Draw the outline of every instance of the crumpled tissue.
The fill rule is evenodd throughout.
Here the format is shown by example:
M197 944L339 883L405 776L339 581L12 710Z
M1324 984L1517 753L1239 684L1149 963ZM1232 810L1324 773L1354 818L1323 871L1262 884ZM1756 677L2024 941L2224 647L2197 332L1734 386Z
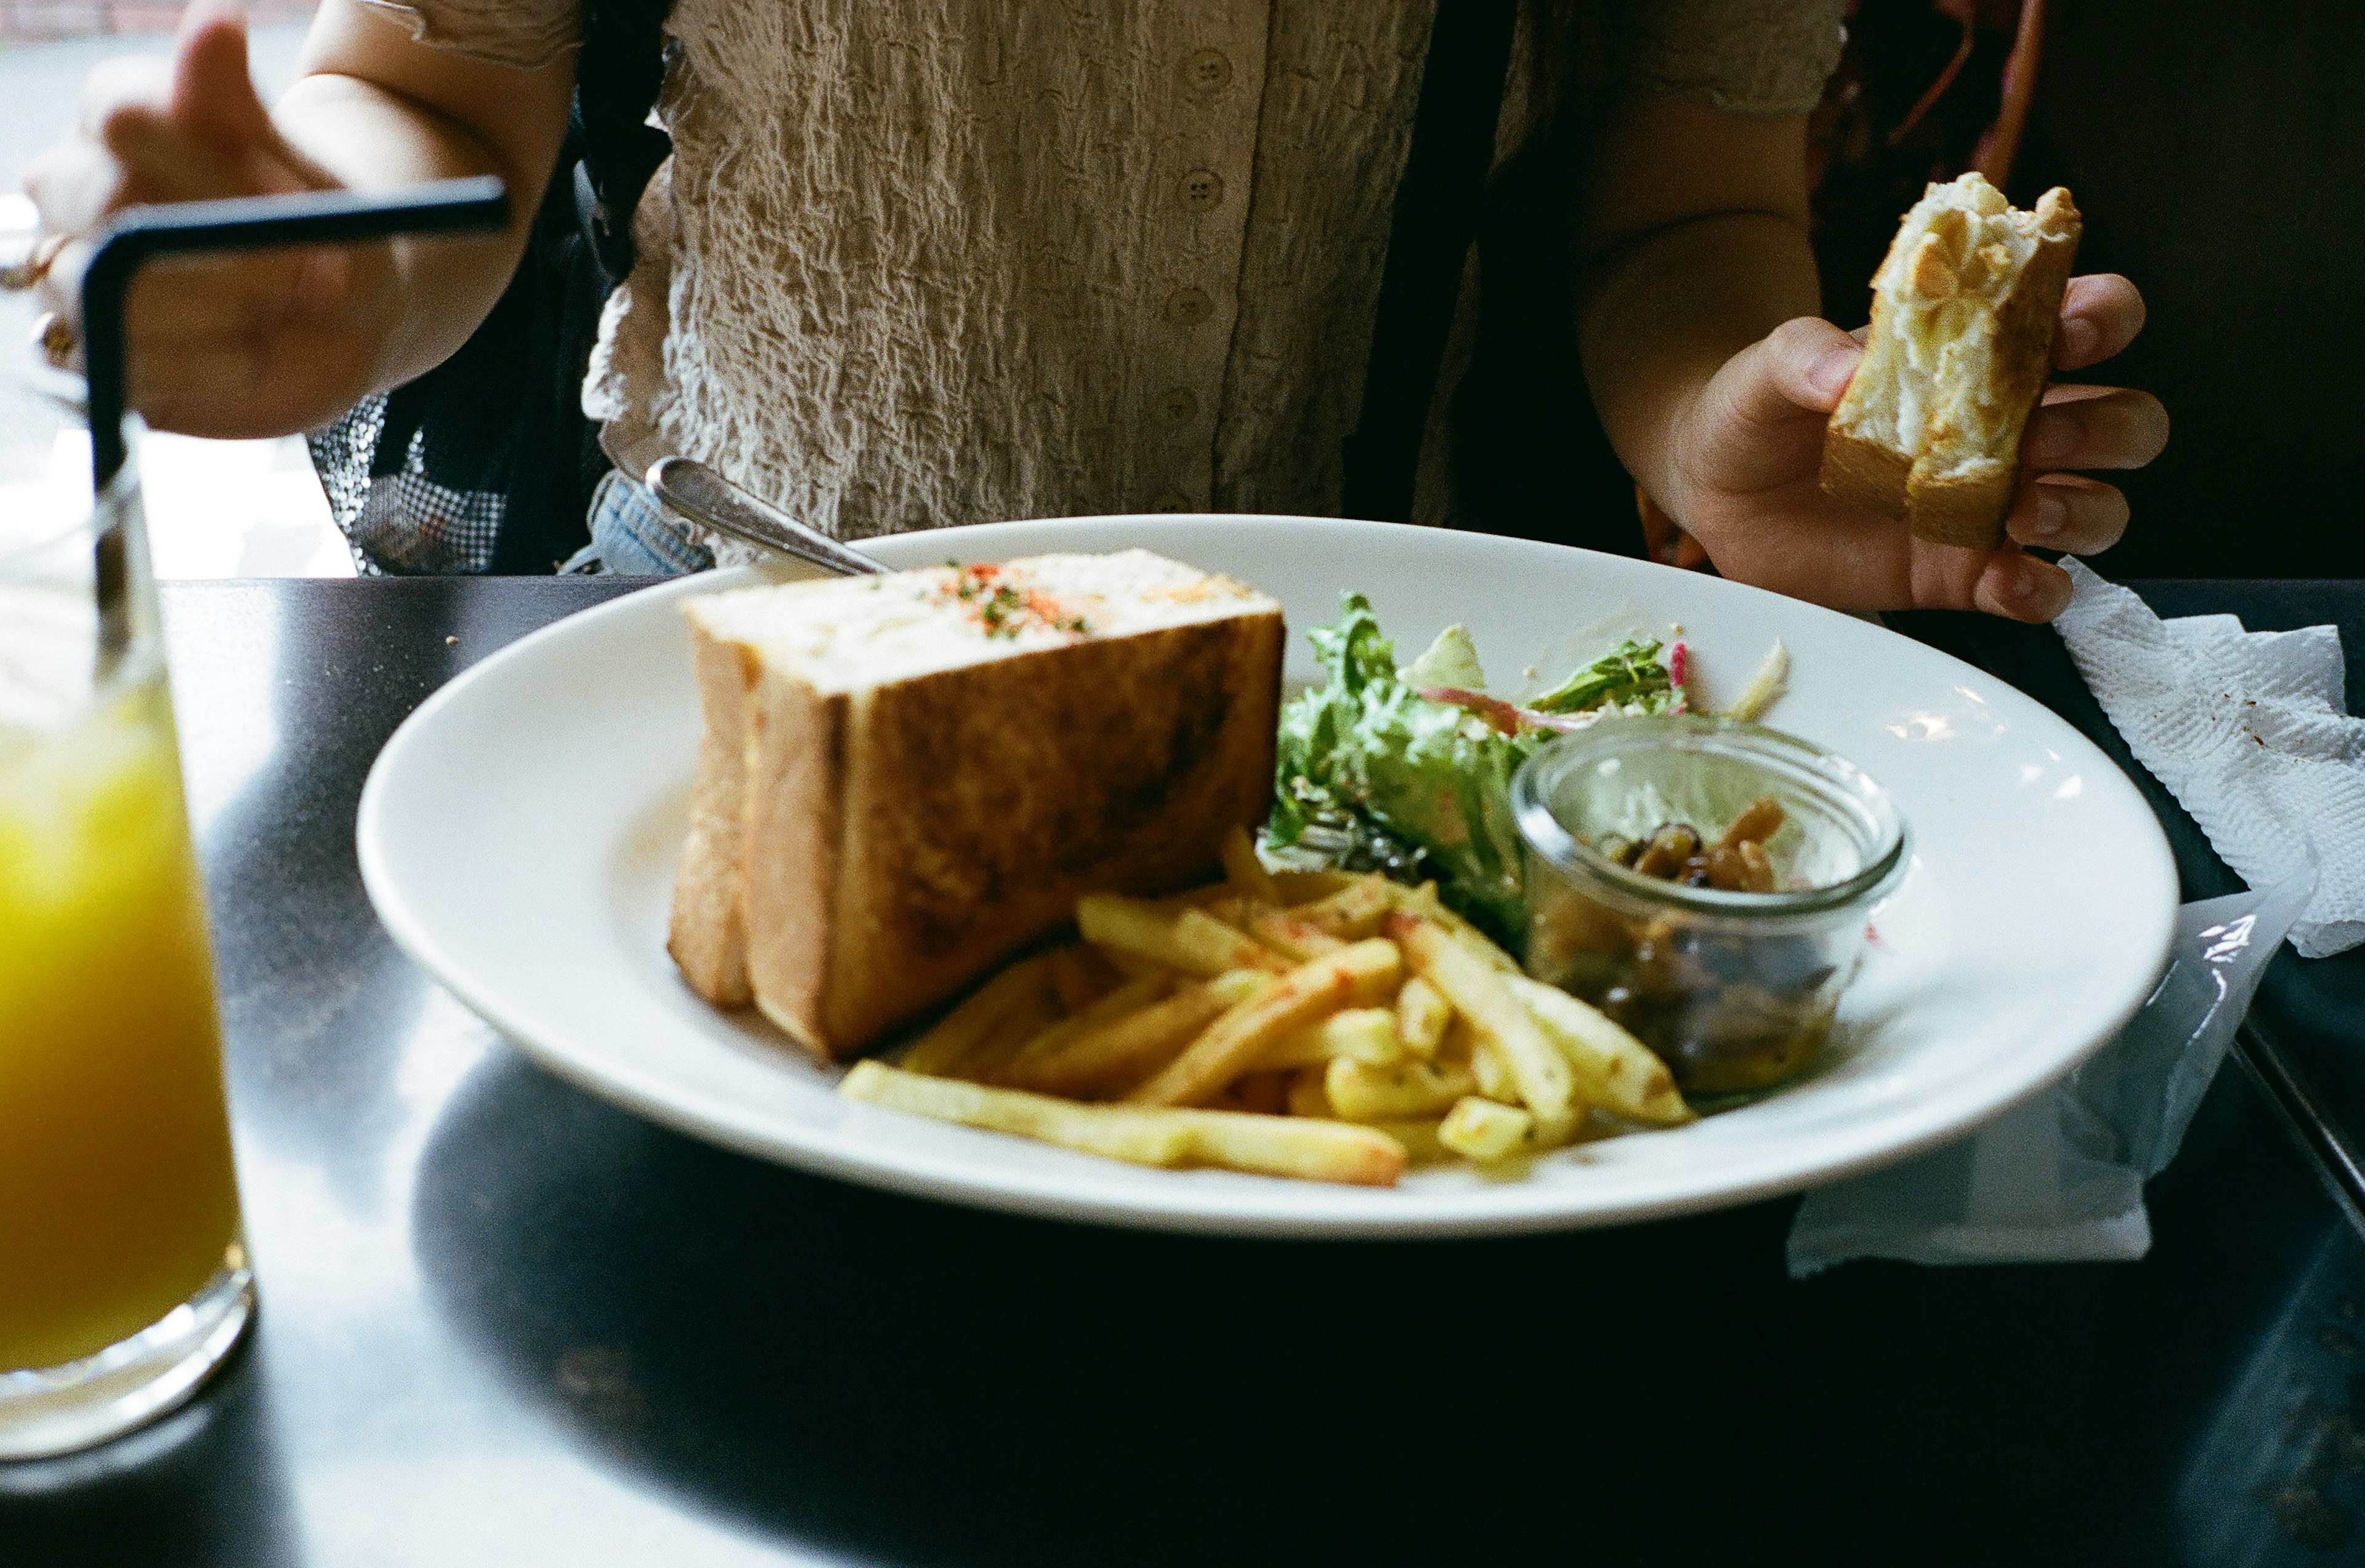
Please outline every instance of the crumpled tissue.
M1851 1259L1874 1256L1928 1264L2130 1260L2144 1256L2151 1238L2142 1184L2169 1165L2203 1094L2219 1069L2278 944L2315 890L2313 873L2306 868L2277 887L2187 904L2180 911L2169 969L2133 1021L2067 1080L1967 1138L1901 1164L1810 1192L1796 1215L1788 1245L1788 1271L1799 1279Z
M2075 560L2064 560L2076 591L2056 625L2081 676L2139 762L2165 785L2205 833L2218 854L2253 890L2277 885L2311 862L2315 867L2316 894L2289 934L2303 957L2320 958L2365 943L2365 722L2343 711L2343 657L2337 629L2323 625L2288 633L2247 633L2230 614L2161 621L2133 592L2107 582Z

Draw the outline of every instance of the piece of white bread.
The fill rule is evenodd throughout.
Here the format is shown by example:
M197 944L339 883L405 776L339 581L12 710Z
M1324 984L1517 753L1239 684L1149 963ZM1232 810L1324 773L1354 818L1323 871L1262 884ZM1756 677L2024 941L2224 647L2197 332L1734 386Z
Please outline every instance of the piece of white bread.
M2016 483L2021 436L2046 384L2057 316L2081 230L2080 216L2065 188L2047 190L2032 212L2017 209L1974 171L1948 184L1933 184L1904 220L1874 281L1875 300L1866 353L1826 430L1821 486L1835 498L1908 523L1919 538L1976 548L1999 546Z
M719 1006L754 1003L784 1031L825 1058L851 1054L919 1016L1070 917L1082 891L1167 892L1214 874L1225 831L1261 821L1271 794L1283 633L1278 602L1228 580L1138 549L736 590L692 599L686 608L705 724L689 834L678 872L668 946L689 986Z

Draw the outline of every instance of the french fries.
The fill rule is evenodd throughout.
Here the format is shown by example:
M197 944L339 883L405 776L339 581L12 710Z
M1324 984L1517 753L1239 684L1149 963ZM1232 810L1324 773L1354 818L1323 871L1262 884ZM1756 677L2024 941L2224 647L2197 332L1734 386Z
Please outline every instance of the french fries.
M1506 984L1544 1026L1580 1079L1586 1100L1615 1114L1647 1125L1674 1126L1694 1119L1664 1063L1638 1039L1599 1012L1564 991L1522 976L1507 978Z
M1258 943L1199 908L1185 905L1179 910L1156 902L1114 895L1092 894L1079 901L1078 927L1086 941L1168 968L1207 979L1235 969L1261 969L1285 973L1293 965L1288 958Z
M1445 1148L1476 1162L1493 1162L1527 1151L1535 1136L1538 1125L1531 1114L1487 1098L1467 1097L1458 1102L1439 1125L1437 1137Z
M1302 965L1217 1019L1174 1062L1126 1096L1129 1102L1158 1106L1200 1103L1252 1066L1282 1038L1345 1007L1369 1003L1394 993L1401 973L1401 957L1395 943L1374 938Z
M1126 1017L1078 1033L1040 1055L1012 1062L994 1077L997 1083L1046 1093L1089 1095L1128 1088L1163 1066L1216 1019L1272 981L1261 970L1229 971L1210 981L1185 985L1162 1002Z
M1342 1056L1374 1065L1387 1065L1404 1055L1393 1009L1374 1007L1343 1010L1283 1039L1263 1061L1266 1067L1291 1068L1319 1064Z
M1258 858L1249 834L1244 829L1236 826L1227 835L1219 851L1227 880L1240 896L1253 902L1278 905L1284 902L1271 874Z
M1401 988L1396 1002L1396 1028L1402 1049L1407 1054L1426 1060L1436 1056L1452 1017L1451 1005L1430 982L1416 975Z
M1337 1121L1217 1111L1079 1104L1063 1099L914 1074L874 1060L857 1063L840 1084L840 1092L853 1100L947 1122L1019 1136L1132 1163L1169 1168L1205 1165L1272 1175L1369 1185L1393 1185L1408 1160L1403 1146L1383 1133Z
M1250 937L1302 963L1335 951L1348 945L1346 940L1277 906L1249 903L1242 909L1239 924Z
M927 1074L944 1074L970 1055L983 1039L1028 1002L1048 993L1050 982L1048 955L1020 960L995 977L947 1014L905 1050L901 1062L907 1070Z
M1569 1063L1508 986L1501 970L1475 957L1449 927L1432 918L1395 913L1388 916L1383 926L1398 942L1412 970L1435 987L1505 1058L1520 1100L1547 1126L1571 1124L1575 1114L1574 1081Z
M1622 1126L1672 1126L1693 1118L1664 1062L1612 1020L1572 996L1528 978L1510 956L1439 901L1434 886L1406 888L1373 875L1268 870L1241 833L1223 846L1227 881L1156 900L1094 894L1078 902L1079 943L1022 959L988 981L902 1050L897 1064L862 1063L841 1084L843 1093L876 1104L1149 1166L1206 1166L1316 1180L1388 1185L1408 1166L1464 1159L1509 1179L1527 1157Z
M1469 1065L1442 1065L1408 1059L1389 1067L1375 1068L1345 1057L1330 1061L1323 1075L1326 1092L1335 1114L1349 1121L1375 1122L1434 1115L1476 1092L1476 1081Z
M1291 908L1289 913L1294 919L1342 940L1361 940L1377 934L1382 920L1395 905L1387 882L1377 879L1362 879L1317 901Z

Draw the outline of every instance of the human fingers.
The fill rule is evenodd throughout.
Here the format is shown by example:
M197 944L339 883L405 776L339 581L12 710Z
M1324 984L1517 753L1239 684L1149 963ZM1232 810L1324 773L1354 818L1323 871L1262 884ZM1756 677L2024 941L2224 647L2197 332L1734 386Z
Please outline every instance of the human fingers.
M2117 543L2125 532L2130 514L2127 499L2119 488L2075 474L2044 475L2023 487L2005 521L2008 537L2020 543L2077 554L2096 554Z
M2077 371L2111 357L2124 350L2143 328L2147 311L2140 293L2128 279L2113 273L2072 278L2065 291L2053 347L2053 365L2062 371Z
M2063 568L2012 549L1987 554L1974 583L1971 596L1972 607L1983 612L2023 622L2041 624L2053 621L2068 607L2074 587Z
M77 140L61 143L38 155L27 169L23 184L25 194L34 202L44 233L72 235L89 232L122 202L128 176L118 162L96 144Z
M103 141L106 126L116 115L133 109L163 113L171 100L173 61L162 56L116 57L97 62L85 76L76 98L76 129L83 138L95 142Z
M2159 455L2169 440L2169 423L2164 406L2152 395L2133 389L2081 386L2057 386L2047 389L2043 403L2029 421L2020 451L2023 465L2029 470L2140 468Z
M1863 353L1861 343L1826 320L1803 317L1783 323L1763 339L1735 355L1712 384L1723 403L1722 413L1744 427L1763 427L1796 421L1802 413L1827 415L1836 407Z
M240 150L277 140L268 109L255 89L250 64L245 18L237 5L200 0L185 12L176 43L170 81L168 112L175 123L227 150Z

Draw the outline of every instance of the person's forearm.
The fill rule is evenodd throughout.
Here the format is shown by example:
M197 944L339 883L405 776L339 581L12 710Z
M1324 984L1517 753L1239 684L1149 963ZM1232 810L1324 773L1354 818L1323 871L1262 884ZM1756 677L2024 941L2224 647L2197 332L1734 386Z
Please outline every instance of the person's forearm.
M339 183L354 189L380 189L446 178L489 174L502 179L510 194L510 223L501 236L482 239L416 238L395 241L396 319L373 379L380 391L423 375L466 341L497 302L515 270L563 138L575 74L571 53L533 70L505 67L415 43L384 14L350 0L324 0L306 40L300 75L272 113L281 135Z
M373 376L373 389L382 391L414 378L445 359L483 321L513 274L548 171L518 168L477 137L442 115L368 82L342 74L319 73L301 77L281 99L272 116L284 137L341 184L356 190L385 189L442 179L487 174L500 177L510 191L510 222L503 234L481 239L398 238L394 245L398 319Z
M1596 259L1580 289L1578 329L1584 370L1604 428L1628 470L1652 497L1672 511L1678 504L1671 478L1673 451L1688 409L1728 359L1788 319L1818 313L1819 293L1815 262L1804 229L1794 218L1764 212L1730 212L1686 218L1619 243Z

